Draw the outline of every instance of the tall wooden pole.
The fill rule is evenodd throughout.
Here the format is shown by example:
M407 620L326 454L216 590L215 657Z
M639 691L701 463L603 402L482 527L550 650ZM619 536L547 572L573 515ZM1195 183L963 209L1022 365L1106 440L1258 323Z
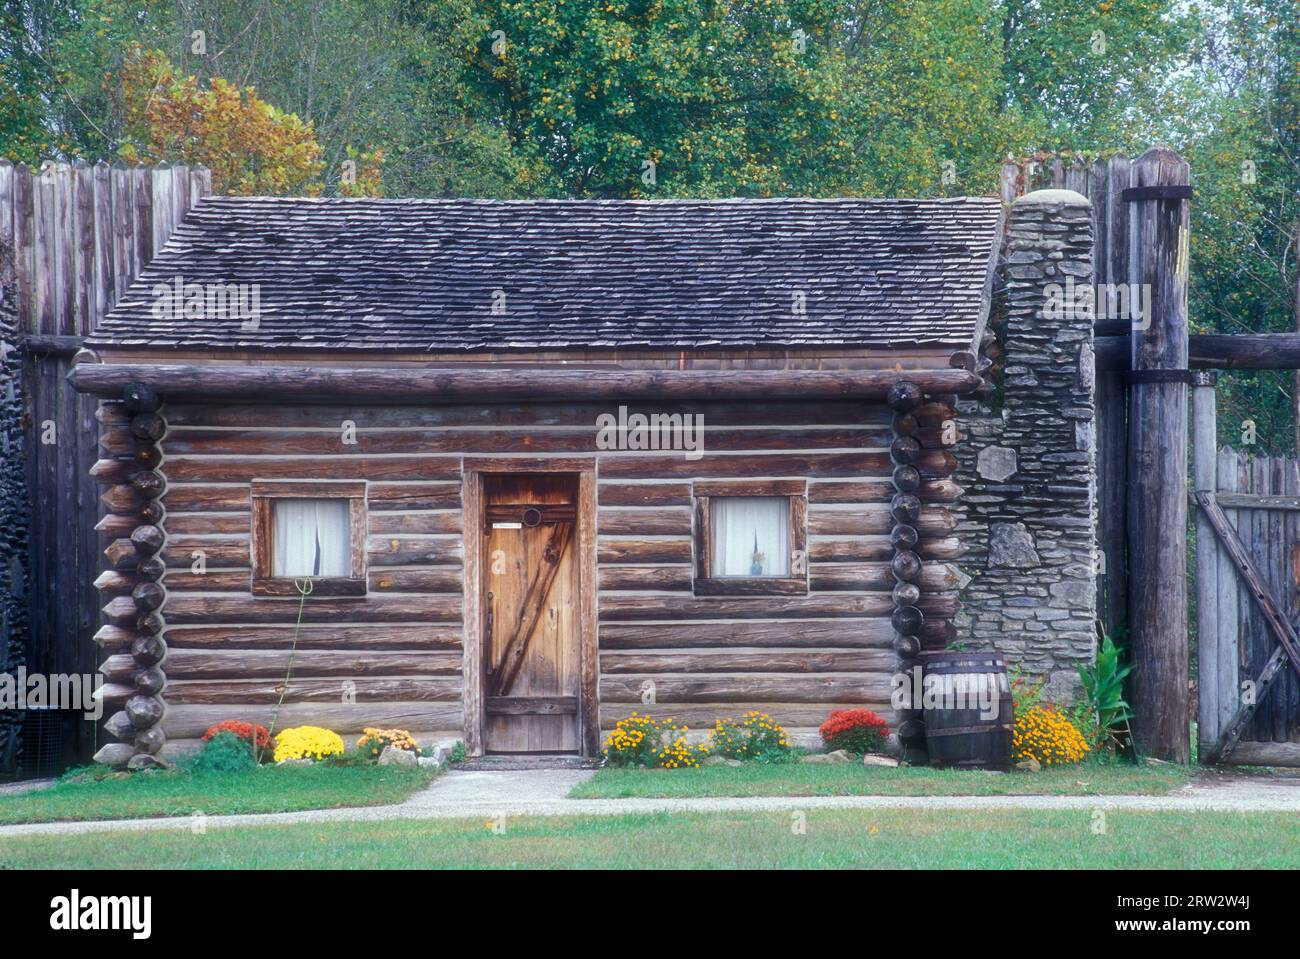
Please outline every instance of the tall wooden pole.
M1218 550L1216 536L1208 518L1199 509L1196 516L1196 597L1198 660L1198 759L1203 763L1213 759L1207 747L1218 741L1220 704L1217 665L1219 655L1218 614ZM1194 374L1192 394L1193 487L1196 493L1215 493L1217 460L1216 373L1198 372Z
M1130 645L1133 665L1133 729L1138 748L1146 755L1183 764L1190 760L1190 717L1187 594L1186 590L1188 335L1187 286L1189 167L1174 151L1156 147L1134 162L1126 201L1130 203L1130 282L1150 292L1148 314L1132 335L1128 512L1130 563Z

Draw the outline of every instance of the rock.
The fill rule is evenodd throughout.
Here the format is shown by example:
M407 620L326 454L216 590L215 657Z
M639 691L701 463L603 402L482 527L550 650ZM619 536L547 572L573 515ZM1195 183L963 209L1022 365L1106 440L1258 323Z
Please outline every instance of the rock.
M867 753L863 756L863 766L896 767L899 765L898 760L888 756Z
M716 754L712 754L704 758L700 763L700 767L709 767L725 765L726 761L725 757Z
M840 764L852 762L852 758L848 752L842 749L838 749L825 753L816 753L806 755L800 758L800 763L813 764Z
M1036 550L1034 540L1024 523L995 523L990 524L988 555L988 566L995 567L1026 569L1039 567L1041 560Z
M450 756L457 745L457 741L451 740L439 742L432 747L432 757L440 764L446 764Z
M997 446L988 446L981 450L977 456L976 469L980 476L995 483L1001 483L1008 479L1016 473L1018 468L1017 455L1014 449Z
M442 763L438 761L438 759L432 756L419 756L417 760L418 765L421 767L437 769L441 767Z
M385 746L378 759L378 765L383 766L416 766L419 758L415 752L398 749L391 746Z
M127 765L129 769L134 771L147 770L161 770L170 769L171 765L158 757L145 753L138 753L132 756Z
M296 758L281 760L276 763L277 766L310 766L314 764L313 759L305 758Z
M1015 764L1017 769L1033 772L1039 772L1041 769L1041 765L1034 757L1030 757Z

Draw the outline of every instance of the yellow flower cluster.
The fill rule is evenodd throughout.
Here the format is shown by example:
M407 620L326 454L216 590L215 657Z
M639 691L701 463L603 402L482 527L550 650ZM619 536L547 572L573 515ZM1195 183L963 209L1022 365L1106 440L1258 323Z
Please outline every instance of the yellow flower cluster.
M372 752L382 751L385 746L391 746L396 749L415 752L419 752L419 747L410 732L400 729L385 729L370 727L364 727L362 736L356 741L359 748L371 747Z
M604 750L606 756L612 765L670 768L686 768L700 765L699 761L708 751L707 746L691 746L687 740L688 726L677 727L672 718L657 720L647 715L643 716L635 713L617 723L605 743Z
M320 727L309 726L287 728L276 735L275 761L306 758L318 760L331 756L341 754L344 750L344 742L337 733Z
M788 751L791 747L787 732L768 713L749 710L738 719L722 718L717 720L709 742L710 750L727 758L746 760L762 757L770 759L775 754Z
M1034 706L1016 715L1013 729L1013 756L1016 761L1035 759L1043 766L1069 764L1081 761L1089 751L1089 746L1076 727L1063 715L1054 709L1043 706Z

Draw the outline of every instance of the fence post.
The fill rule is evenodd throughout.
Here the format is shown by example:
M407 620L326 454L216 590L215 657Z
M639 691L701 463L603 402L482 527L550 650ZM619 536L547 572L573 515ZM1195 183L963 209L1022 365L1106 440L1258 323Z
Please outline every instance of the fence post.
M1190 760L1189 670L1186 571L1187 374L1188 350L1187 280L1189 165L1171 150L1154 147L1134 162L1124 200L1130 203L1129 282L1133 290L1150 293L1142 325L1133 331L1129 463L1130 646L1133 660L1134 736L1143 754L1183 764Z
M1196 603L1198 659L1198 759L1204 763L1213 759L1206 746L1219 740L1219 691L1216 667L1219 655L1218 578L1218 547L1215 534L1208 520L1198 511L1196 521ZM1199 370L1193 377L1192 399L1193 487L1195 492L1216 493L1217 453L1216 393L1217 373Z

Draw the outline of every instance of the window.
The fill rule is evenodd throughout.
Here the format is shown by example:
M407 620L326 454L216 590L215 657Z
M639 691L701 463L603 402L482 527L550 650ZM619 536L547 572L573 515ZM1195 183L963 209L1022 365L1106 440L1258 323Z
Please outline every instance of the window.
M252 485L253 525L253 552L252 592L260 596L298 596L295 580L312 579L312 594L326 596L358 596L366 593L365 544L365 484L361 482L293 482L255 481Z
M695 538L696 562L694 592L703 595L751 595L807 593L805 486L802 481L769 481L765 482L720 482L696 483L694 487L696 509Z

